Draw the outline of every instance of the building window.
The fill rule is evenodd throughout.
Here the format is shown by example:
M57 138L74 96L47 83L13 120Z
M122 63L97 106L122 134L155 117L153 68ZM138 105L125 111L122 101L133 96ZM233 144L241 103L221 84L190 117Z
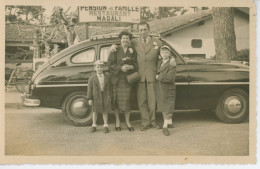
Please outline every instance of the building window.
M200 39L192 39L191 44L192 47L195 48L201 48L202 46L202 40Z

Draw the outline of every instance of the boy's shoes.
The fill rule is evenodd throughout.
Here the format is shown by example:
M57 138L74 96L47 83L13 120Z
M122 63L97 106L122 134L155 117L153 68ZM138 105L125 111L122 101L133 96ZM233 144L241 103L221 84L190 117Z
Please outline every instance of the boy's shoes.
M140 131L145 131L149 129L150 127L151 126L146 126L142 125L140 128Z
M151 128L161 129L162 127L156 124L151 124Z
M89 132L92 133L96 132L96 127L91 127Z
M167 128L174 128L173 124L169 124L168 123Z
M169 130L167 128L163 128L163 133L165 136L169 136L170 134Z
M103 133L109 133L109 131L108 127L104 127L103 131L105 132Z
M115 127L116 132L117 131L121 131L121 127Z

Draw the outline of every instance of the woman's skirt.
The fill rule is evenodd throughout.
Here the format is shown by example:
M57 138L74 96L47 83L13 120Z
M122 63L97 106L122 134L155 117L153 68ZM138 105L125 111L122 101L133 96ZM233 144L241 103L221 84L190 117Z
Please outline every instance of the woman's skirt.
M130 104L131 96L131 86L128 82L126 78L127 77L121 77L118 79L118 83L114 87L116 97L115 100L116 103L115 107L120 111L130 111L131 109L131 102Z

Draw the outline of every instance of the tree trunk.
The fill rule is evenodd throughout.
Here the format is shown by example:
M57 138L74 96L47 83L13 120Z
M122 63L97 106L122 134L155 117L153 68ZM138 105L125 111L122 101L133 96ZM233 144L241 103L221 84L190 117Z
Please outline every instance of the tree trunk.
M236 43L236 37L234 27L234 9L229 7L217 7L212 9L214 25L214 38L216 55L216 59L229 62L237 56Z

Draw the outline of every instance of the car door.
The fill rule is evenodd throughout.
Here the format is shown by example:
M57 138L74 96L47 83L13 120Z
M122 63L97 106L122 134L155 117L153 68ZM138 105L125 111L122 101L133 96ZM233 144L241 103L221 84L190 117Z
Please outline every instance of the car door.
M37 91L41 97L42 100L46 100L45 104L49 104L49 107L60 107L63 100L65 96L74 91L87 91L87 83L90 76L93 70L93 64L96 59L96 46L91 46L89 47L83 48L79 50L74 51L70 54L63 57L59 60L51 65L51 67L45 71L41 73L37 79L39 79L36 86L37 87Z
M174 50L172 52L175 56L177 65L176 66L176 76L175 80L176 88L176 93L175 108L176 110L187 109L189 108L187 100L188 96L188 73L187 66L184 59Z

